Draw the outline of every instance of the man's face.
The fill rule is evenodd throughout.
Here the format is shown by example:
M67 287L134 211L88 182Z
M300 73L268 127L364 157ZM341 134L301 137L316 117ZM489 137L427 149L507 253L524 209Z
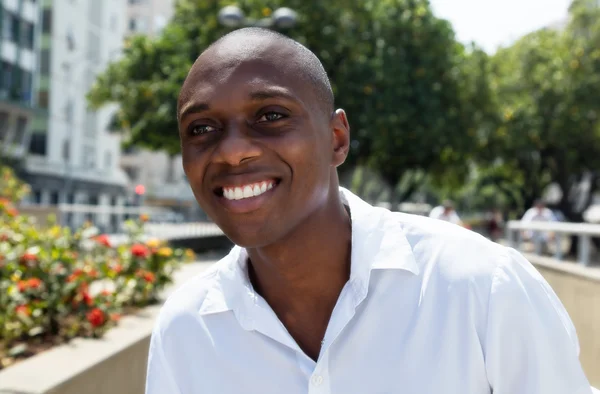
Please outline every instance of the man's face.
M349 137L345 114L340 111L334 114L324 110L317 99L313 88L299 78L292 55L284 45L266 40L261 53L249 55L235 45L220 47L203 55L188 77L180 95L180 120L179 125L184 169L196 198L202 208L233 242L243 247L256 247L268 245L285 237L306 218L323 206L331 190L335 167L343 162L346 157Z

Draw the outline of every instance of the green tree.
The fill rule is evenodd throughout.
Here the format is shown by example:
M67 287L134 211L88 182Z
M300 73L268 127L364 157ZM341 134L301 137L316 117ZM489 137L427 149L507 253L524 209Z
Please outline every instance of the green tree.
M558 207L570 221L581 221L583 211L589 204L597 183L594 179L591 183L591 189L583 199L579 187L582 179L591 175L596 178L595 169L600 167L600 123L597 93L600 89L600 17L597 7L588 7L587 0L573 3L570 22L565 29L551 28L539 30L524 37L511 46L498 51L493 58L493 79L491 85L495 91L499 122L499 126L488 135L489 157L495 161L494 166L506 168L491 173L481 181L485 183L506 183L512 181L513 188L519 192L518 200L524 209L530 206L535 198L539 198L548 185L555 182L563 192Z
M352 149L347 168L360 164L379 172L386 183L395 186L406 172L428 171L441 179L451 178L460 181L468 172L465 164L475 144L481 103L485 103L487 89L480 89L483 52L465 48L456 42L450 24L433 16L427 0L338 0L334 1L302 0L241 0L236 3L251 17L263 17L280 6L287 6L297 10L300 20L296 27L283 32L308 46L319 56L330 76L339 106L345 108L349 114L353 138ZM180 0L177 4L174 18L158 39L135 37L130 41L122 59L112 64L99 76L88 97L91 105L96 108L112 102L119 104L120 109L115 118L114 129L123 132L128 144L175 153L179 152L176 118L176 96L189 68L200 52L229 30L219 25L215 15L227 2L212 0Z

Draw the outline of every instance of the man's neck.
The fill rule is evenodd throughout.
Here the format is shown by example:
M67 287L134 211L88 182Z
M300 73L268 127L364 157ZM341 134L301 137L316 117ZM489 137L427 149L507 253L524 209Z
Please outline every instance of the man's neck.
M330 197L327 204L308 218L282 241L267 247L248 250L250 260L249 273L257 292L263 296L271 306L292 307L297 303L310 304L314 302L323 302L325 298L334 298L334 302L350 276L351 228L350 218L337 193Z

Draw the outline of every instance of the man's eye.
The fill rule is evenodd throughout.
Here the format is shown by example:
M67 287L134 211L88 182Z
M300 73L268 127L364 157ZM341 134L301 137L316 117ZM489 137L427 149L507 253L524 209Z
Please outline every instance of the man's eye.
M281 119L285 117L284 115L276 112L268 112L264 114L258 119L257 123L268 122L276 121Z
M209 133L216 131L216 128L208 125L196 125L191 127L190 128L190 135L195 136L197 136Z

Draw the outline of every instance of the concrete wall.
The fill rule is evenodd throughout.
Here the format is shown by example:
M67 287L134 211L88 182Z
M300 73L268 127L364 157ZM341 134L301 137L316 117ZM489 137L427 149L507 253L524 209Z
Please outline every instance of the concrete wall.
M584 267L574 263L560 262L553 259L532 255L525 255L532 262L545 278L559 297L567 310L576 328L581 349L580 359L590 383L595 387L600 387L600 268L590 267Z
M118 326L108 331L101 340L77 338L67 345L60 346L18 363L0 372L0 394L144 394L147 357L150 338L155 319L160 309L158 305L146 308L135 315L123 318ZM175 274L175 285L168 290L172 291L176 287L208 267L213 261L186 265Z

